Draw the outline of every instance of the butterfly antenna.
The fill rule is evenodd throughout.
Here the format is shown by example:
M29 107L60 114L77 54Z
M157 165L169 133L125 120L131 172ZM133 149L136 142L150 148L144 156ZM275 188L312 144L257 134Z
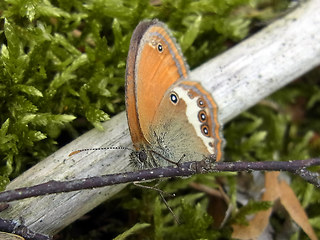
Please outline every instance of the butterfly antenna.
M128 150L133 151L132 149L125 147L101 147L97 148L91 148L81 149L73 151L68 155L69 157L79 153L81 152L92 151L109 150Z

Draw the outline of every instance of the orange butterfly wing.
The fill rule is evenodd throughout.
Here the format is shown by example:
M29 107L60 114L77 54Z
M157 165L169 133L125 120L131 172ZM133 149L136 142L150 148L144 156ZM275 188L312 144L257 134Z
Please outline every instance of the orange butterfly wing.
M140 23L135 30L132 37L127 61L126 80L126 105L129 128L134 146L138 149L143 145L148 144L150 136L150 126L159 105L167 89L177 80L186 78L189 74L189 69L183 58L183 56L174 39L166 28L164 24L156 20L146 22L146 21Z

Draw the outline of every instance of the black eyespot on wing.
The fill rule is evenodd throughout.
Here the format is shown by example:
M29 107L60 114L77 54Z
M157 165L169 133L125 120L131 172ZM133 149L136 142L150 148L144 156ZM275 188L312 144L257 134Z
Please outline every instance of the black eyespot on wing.
M197 101L198 106L201 108L205 108L206 106L206 105L205 101L201 98L200 97Z
M202 134L206 135L204 136L209 136L210 134L209 130L209 126L205 124L204 123L201 127L201 130Z
M198 116L199 121L203 123L204 121L205 123L207 119L207 115L205 111L204 110L200 110L202 111L199 111Z
M178 95L174 92L173 91L170 95L170 101L174 104L176 105L178 103L179 99Z
M163 47L161 43L158 43L157 48L160 53L163 52Z

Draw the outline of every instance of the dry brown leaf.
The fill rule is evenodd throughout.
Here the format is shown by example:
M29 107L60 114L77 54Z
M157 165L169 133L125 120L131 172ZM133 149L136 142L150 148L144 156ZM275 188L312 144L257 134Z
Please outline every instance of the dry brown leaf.
M271 208L267 210L257 213L254 218L250 221L248 226L238 225L232 225L233 231L232 238L241 239L245 240L246 239L257 239L263 232L267 226L269 222L269 218L271 214L272 210ZM280 193L279 192L279 186L278 179L279 172L265 172L265 191L262 197L262 201L273 201L279 198Z
M294 221L301 227L311 240L316 240L318 239L315 233L308 220L308 217L292 189L285 181L278 181L279 172L266 172L265 175L265 188L266 190L263 195L261 200L266 201L274 201L280 198L281 203L286 210ZM257 239L264 231L268 224L272 209L268 209L270 210L260 212L256 214L254 218L250 221L248 226L236 225L232 226L234 231L231 237L238 239Z
M309 222L307 215L304 210L292 189L291 188L285 181L281 181L279 185L280 193L280 199L281 203L287 211L291 217L303 230L308 236L311 240L316 240L318 239L312 227Z

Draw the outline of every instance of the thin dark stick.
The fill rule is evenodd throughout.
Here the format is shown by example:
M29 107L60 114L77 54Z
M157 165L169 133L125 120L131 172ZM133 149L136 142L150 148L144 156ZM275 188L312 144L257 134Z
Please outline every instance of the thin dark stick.
M316 172L312 172L307 170L304 168L292 172L294 173L302 178L311 184L315 185L318 188L320 188L320 174Z
M48 240L52 239L52 238L46 235L40 234L41 233L36 233L31 230L22 224L19 223L19 222L12 220L7 220L0 218L0 227L1 231L3 231L13 233L23 237L27 240Z
M7 202L32 197L56 193L76 191L76 190L89 189L113 185L122 183L135 182L162 178L188 176L198 173L217 172L234 171L238 172L243 171L288 171L296 174L318 187L320 187L320 179L317 175L305 169L311 166L320 165L320 159L315 158L313 159L283 162L278 161L260 162L225 162L209 164L204 161L182 163L178 166L162 167L152 169L116 174L106 175L98 177L94 177L79 179L68 181L51 181L34 186L28 187L5 191L0 193L0 202Z

